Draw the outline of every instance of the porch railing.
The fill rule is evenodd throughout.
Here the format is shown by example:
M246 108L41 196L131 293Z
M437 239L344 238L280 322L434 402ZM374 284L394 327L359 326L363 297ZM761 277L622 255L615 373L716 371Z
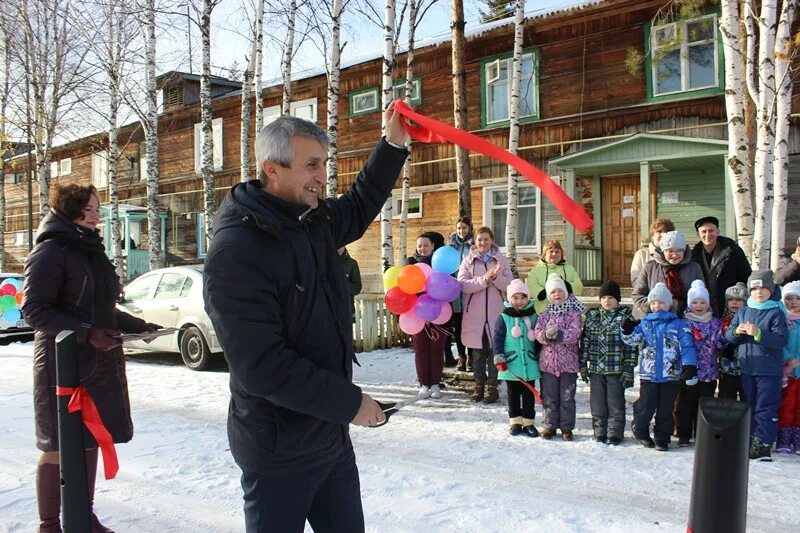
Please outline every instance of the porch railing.
M126 275L129 280L149 271L150 270L149 261L149 252L146 250L131 249L125 259L126 269Z
M602 280L602 251L600 247L582 246L575 246L574 251L575 255L573 264L580 278L584 284L591 283L600 283Z
M411 338L399 328L398 317L386 309L383 293L365 293L355 297L355 322L353 326L354 348L356 352L363 352L393 347L410 346Z

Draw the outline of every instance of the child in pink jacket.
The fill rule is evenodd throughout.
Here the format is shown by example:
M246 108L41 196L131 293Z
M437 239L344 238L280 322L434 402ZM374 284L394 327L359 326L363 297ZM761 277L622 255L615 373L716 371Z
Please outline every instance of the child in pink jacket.
M564 280L557 274L549 274L545 287L548 303L545 311L539 315L534 331L535 337L542 345L540 353L541 387L544 427L540 437L550 440L560 428L563 441L572 441L576 418L576 409L575 398L577 375L579 371L579 355L578 348L581 335L581 323L582 313L585 307L573 294L569 294Z

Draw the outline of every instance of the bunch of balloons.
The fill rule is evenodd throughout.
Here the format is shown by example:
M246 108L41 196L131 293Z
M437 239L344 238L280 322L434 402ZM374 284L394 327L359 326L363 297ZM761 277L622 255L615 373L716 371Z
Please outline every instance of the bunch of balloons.
M432 266L422 263L400 267L395 266L388 269L383 276L384 287L386 291L385 302L388 310L400 316L399 323L401 330L410 335L418 333L424 328L426 322L441 325L449 321L452 315L452 308L449 304L461 295L461 283L451 276L459 267L461 259L458 251L448 245L436 250L432 257Z
M22 281L15 278L7 278L0 283L0 321L8 322L15 325L21 318L21 313L19 309L23 301Z

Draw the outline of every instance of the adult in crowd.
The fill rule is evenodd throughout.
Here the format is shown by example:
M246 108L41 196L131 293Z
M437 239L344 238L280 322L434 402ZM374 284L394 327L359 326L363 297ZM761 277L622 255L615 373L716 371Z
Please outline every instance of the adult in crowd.
M654 220L650 227L650 240L645 247L636 252L632 261L630 271L632 286L636 281L640 272L648 261L654 258L662 233L675 230L674 224L669 219L660 217Z
M460 295L459 298L452 302L453 315L450 321L453 333L453 338L457 347L458 357L456 365L459 371L472 371L472 360L461 340L461 327L463 307L463 299ZM448 245L456 249L459 253L462 260L469 255L471 247L474 245L473 228L470 217L460 217L456 225L456 231L449 236ZM452 351L449 339L445 346L445 360L452 356Z
M548 276L553 273L557 273L565 282L568 293L580 296L583 289L583 285L574 267L567 262L562 245L559 240L549 240L543 247L539 262L530 272L526 281L531 293L531 298L535 300L535 309L538 315L544 311L548 303L545 287Z
M342 247L338 249L339 260L347 283L348 292L350 296L351 308L351 312L353 316L353 320L355 320L355 312L354 297L360 293L362 289L362 284L360 271L358 262L349 255L346 247Z
M409 151L404 146L408 136L401 118L391 103L385 112L385 136L378 143L348 192L335 199L318 200L325 187L328 134L314 123L294 117L281 117L257 132L255 150L260 179L234 185L220 207L214 225L215 232L204 265L204 302L229 364L231 396L228 419L228 436L232 455L242 471L246 532L302 532L307 520L315 531L364 531L359 476L347 425L373 426L386 419L379 405L352 382L353 345L348 289L336 250L361 237L388 198Z
M505 290L513 278L508 261L494 242L494 234L490 228L482 227L475 233L475 244L471 247L469 255L463 259L459 268L458 279L461 283L464 301L461 338L464 345L470 349L472 357L475 386L471 399L476 402L494 403L499 398L497 374L498 370L493 362L492 343L496 319L504 309Z
M36 445L41 451L36 473L36 489L41 532L60 532L60 479L56 377L55 339L62 330L72 330L76 333L78 373L80 383L95 402L102 421L116 444L131 441L133 433L124 356L118 336L120 332L139 333L160 328L115 308L121 286L113 264L107 258L101 237L96 228L99 221L99 202L95 186L67 183L54 185L49 198L51 209L39 226L35 246L26 261L23 312L28 323L35 329L34 369L34 405ZM90 507L93 501L98 457L97 443L88 431L84 431L85 451ZM92 533L111 531L103 526L92 511Z
M711 301L711 309L715 317L721 318L725 311L725 291L740 282L745 283L751 273L751 267L744 252L734 240L720 235L718 218L711 216L707 216L697 220L694 225L700 240L694 247L692 251L692 260L700 266L708 289Z
M664 283L672 296L672 303L670 309L679 317L683 317L686 306L687 293L693 281L697 279L705 281L700 266L692 260L691 252L682 233L677 231L670 231L662 234L654 258L646 263L633 286L632 295L634 306L634 316L639 319L649 312L649 305L646 297L658 282Z
M775 277L775 283L779 285L784 285L787 283L794 281L800 281L800 237L798 237L795 252L791 257L791 261L776 270Z
M447 335L440 327L426 323L423 329L419 333L412 335L412 339L415 355L415 365L420 386L419 395L424 397L441 398L441 385L444 362L442 354ZM430 231L422 233L417 239L415 255L407 258L407 264L423 263L431 266L432 257L435 250L445 245L444 236L437 232ZM446 303L442 305L450 305Z

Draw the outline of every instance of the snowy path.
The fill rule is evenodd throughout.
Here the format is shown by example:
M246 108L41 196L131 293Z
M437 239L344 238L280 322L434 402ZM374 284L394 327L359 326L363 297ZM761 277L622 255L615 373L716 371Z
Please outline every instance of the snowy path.
M579 384L577 441L570 443L508 436L504 400L493 406L474 405L461 393L447 390L442 400L421 401L396 416L382 429L352 428L352 436L357 453L368 531L392 532L449 531L685 531L692 469L693 450L673 448L668 454L646 450L628 441L616 449L592 442L587 387ZM116 481L99 480L96 509L100 517L118 532L233 532L242 530L239 471L227 450L225 423L228 395L227 372L192 372L180 365L140 357L129 363L128 371L136 432L133 442L118 447L121 468ZM0 347L0 532L33 531L35 526L34 466L39 453L34 448L31 397L31 344ZM776 462L751 465L748 531L790 531L798 529L800 510L790 496L800 494L800 456L778 456ZM416 394L413 355L407 350L390 350L359 355L363 367L356 370L356 381L377 398L389 401ZM637 395L629 391L629 402Z

